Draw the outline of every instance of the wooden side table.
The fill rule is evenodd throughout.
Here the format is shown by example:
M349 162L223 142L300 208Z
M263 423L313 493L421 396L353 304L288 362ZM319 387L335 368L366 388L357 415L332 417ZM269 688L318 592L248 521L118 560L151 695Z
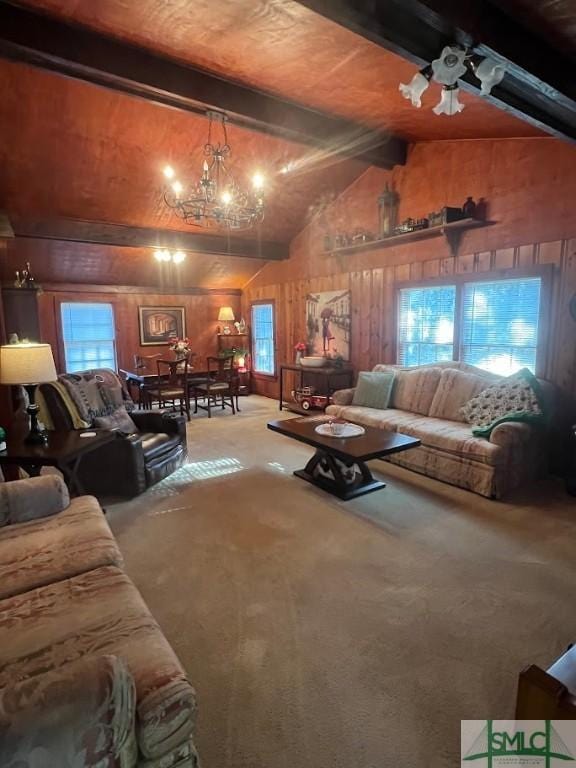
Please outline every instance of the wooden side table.
M31 476L38 476L43 466L52 466L61 471L71 495L81 495L85 492L78 478L78 470L83 457L88 453L99 448L108 443L120 438L117 432L109 430L72 430L68 431L48 431L48 443L41 445L29 445L24 442L25 435L21 433L15 433L8 436L6 450L0 452L0 466L18 466L25 470ZM81 437L85 433L95 431L95 436Z

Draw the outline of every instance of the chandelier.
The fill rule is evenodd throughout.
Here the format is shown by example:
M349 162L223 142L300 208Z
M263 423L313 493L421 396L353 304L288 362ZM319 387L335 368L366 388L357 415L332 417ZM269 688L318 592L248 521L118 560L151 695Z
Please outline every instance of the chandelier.
M164 175L167 181L164 193L165 203L181 218L188 224L209 228L237 230L249 229L263 220L264 214L264 177L259 173L255 173L252 179L252 190L243 190L238 184L227 166L227 160L231 155L231 148L228 142L226 126L227 116L221 113L209 111L207 115L209 122L207 143L203 147L204 158L201 177L196 181L186 184L177 179L175 170L170 166L164 167ZM213 124L220 128L221 142L213 139Z
M505 67L493 59L480 57L459 46L446 46L438 58L415 74L412 80L409 84L400 83L399 89L404 97L410 101L414 107L421 107L421 95L428 89L431 79L443 86L440 102L433 108L433 112L438 115L442 114L453 115L462 111L465 105L458 100L459 90L458 80L470 70L481 83L481 95L486 96L490 94L493 87L501 82L505 74Z

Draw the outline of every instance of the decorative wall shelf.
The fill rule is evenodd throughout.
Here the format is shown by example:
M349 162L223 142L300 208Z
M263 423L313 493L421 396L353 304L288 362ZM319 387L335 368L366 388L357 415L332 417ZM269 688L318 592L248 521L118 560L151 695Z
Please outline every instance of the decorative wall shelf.
M457 255L463 233L468 230L489 226L496 222L470 218L466 218L457 221L391 236L384 238L335 248L325 252L332 255L343 254L348 254L402 245L402 244L441 236L445 236L453 256Z

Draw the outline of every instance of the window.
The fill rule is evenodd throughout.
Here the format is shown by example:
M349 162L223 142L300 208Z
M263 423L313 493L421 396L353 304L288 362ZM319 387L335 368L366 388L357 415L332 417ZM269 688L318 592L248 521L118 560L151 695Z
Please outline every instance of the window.
M275 375L274 328L274 305L271 303L260 303L252 305L253 361L253 372L268 375Z
M398 363L408 366L455 359L501 375L509 375L524 367L536 373L541 304L542 277L519 277L508 279L462 282L456 284L408 288L399 290L398 313Z
M456 290L454 285L403 289L399 293L398 318L398 362L402 365L409 366L454 359L454 323Z
M541 282L540 278L519 279L469 283L463 286L463 310L460 360L498 374L507 375L525 367L535 372L536 364Z
M70 373L87 369L104 367L116 369L115 330L113 308L111 304L99 303L61 303L62 332L64 347L66 372Z

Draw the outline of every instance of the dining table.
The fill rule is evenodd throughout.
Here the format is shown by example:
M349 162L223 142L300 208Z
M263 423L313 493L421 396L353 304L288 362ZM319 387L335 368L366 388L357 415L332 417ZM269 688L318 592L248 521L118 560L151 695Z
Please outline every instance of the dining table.
M136 371L125 369L120 369L120 374L124 377L130 395L137 405L139 409L148 409L152 407L153 401L150 395L150 391L156 387L159 381L167 379L170 373L160 374L146 370ZM195 386L204 384L211 379L214 373L208 370L194 370L188 374L187 381L189 392L193 392ZM134 389L137 393L137 397L134 397Z

